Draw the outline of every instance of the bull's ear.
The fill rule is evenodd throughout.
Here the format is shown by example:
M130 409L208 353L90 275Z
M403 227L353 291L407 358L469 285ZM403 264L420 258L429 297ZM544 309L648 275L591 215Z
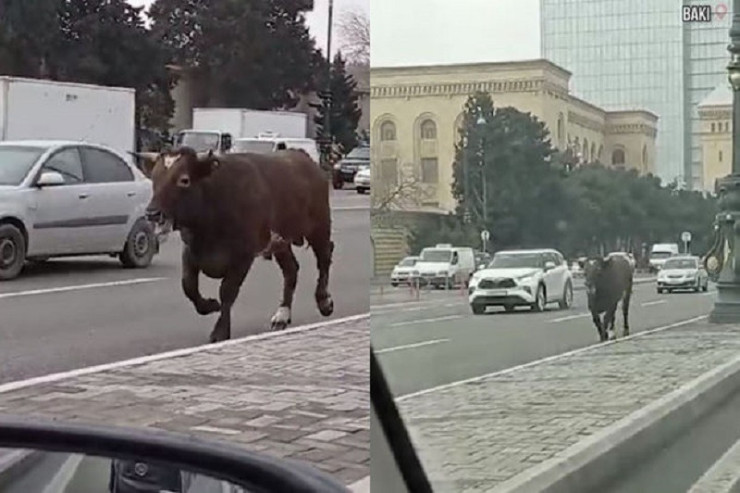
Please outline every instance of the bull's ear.
M145 152L129 152L130 155L134 157L134 163L142 172L147 178L151 178L152 172L158 160L159 154L155 153Z
M209 151L209 155L205 157L197 159L194 164L191 174L195 180L199 179L204 178L210 175L220 164L219 159L211 154L213 153Z

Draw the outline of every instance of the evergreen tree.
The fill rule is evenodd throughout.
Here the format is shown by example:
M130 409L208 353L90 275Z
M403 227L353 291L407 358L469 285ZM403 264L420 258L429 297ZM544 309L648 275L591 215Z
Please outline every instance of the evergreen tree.
M319 128L319 134L324 137L330 137L333 141L341 146L344 152L348 152L357 145L358 141L356 129L361 115L361 109L359 103L359 95L356 90L357 84L351 75L346 72L346 65L341 53L337 53L334 58L330 73L330 92L319 91L320 103L311 105L319 110L314 120ZM325 118L328 108L331 108L330 119L330 131L328 136L325 131ZM326 83L321 86L326 88Z

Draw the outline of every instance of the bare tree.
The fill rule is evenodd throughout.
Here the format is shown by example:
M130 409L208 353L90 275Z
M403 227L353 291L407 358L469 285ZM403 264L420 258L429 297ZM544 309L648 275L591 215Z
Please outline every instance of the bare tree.
M342 14L337 24L342 41L340 44L342 51L347 57L349 61L359 64L368 64L370 59L370 24L368 15L364 11L358 10L348 10Z
M393 213L418 208L421 197L422 187L417 177L409 173L400 173L397 180L383 180L379 174L373 170L373 176L371 194L371 218L376 225L389 225L393 223Z

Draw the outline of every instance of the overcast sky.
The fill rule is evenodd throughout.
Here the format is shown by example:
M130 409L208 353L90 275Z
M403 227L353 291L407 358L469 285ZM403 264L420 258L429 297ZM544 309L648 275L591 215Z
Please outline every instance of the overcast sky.
M539 11L539 0L370 0L371 40L371 65L376 67L463 63L470 62L491 62L540 58Z
M329 0L314 0L314 11L307 15L307 22L312 35L323 52L326 50L328 18L328 6ZM337 21L341 18L343 12L350 10L361 11L368 15L370 9L368 5L371 0L334 0L334 9L333 20L334 28L332 42L332 53L336 53L340 46L341 40L337 39L339 35L336 25ZM148 6L152 4L154 0L128 0L128 3L137 6ZM405 2L410 0L401 0Z

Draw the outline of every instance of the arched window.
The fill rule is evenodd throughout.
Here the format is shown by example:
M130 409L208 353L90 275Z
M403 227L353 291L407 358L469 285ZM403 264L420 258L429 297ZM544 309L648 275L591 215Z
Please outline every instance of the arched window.
M565 128L564 117L563 113L559 113L557 124L557 136L558 142L561 146L564 144L565 134Z
M387 121L381 124L380 131L380 141L396 141L396 128L394 122Z
M422 122L420 130L421 130L421 138L427 140L433 140L437 138L437 127L433 120L427 119Z
M612 154L612 165L619 166L624 166L625 162L625 154L623 150L621 149L615 149Z
M603 154L603 145L600 145L598 150L597 157L598 160L601 161Z
M642 163L643 169L647 169L648 160L647 149L646 145L643 145L642 152Z
M591 150L590 152L592 162L597 160L596 148L595 143L592 142L591 145Z
M584 162L588 162L590 161L588 140L584 137L583 146L583 158Z

